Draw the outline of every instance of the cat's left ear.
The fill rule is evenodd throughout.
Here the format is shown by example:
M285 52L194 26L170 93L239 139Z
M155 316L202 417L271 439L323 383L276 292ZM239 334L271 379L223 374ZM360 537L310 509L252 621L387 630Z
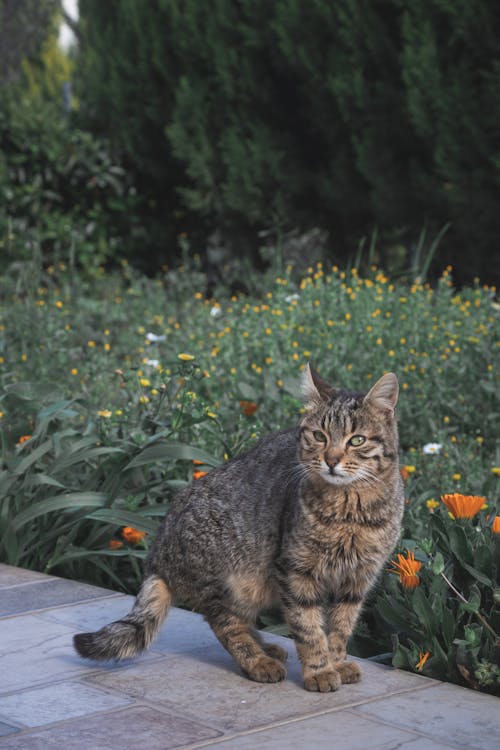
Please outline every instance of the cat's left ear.
M303 393L307 402L313 402L328 401L334 393L335 389L319 376L319 375L308 363L304 370L302 384Z
M382 376L366 395L363 401L364 403L368 402L377 408L393 413L397 403L399 390L397 377L394 373L390 372Z

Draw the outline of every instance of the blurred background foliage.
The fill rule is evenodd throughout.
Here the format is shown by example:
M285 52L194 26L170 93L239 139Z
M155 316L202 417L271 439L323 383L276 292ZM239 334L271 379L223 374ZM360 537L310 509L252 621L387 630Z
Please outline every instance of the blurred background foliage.
M45 233L41 244L47 263L59 260L72 248L80 265L93 267L125 255L136 260L148 273L179 258L178 234L188 233L192 250L210 259L209 238L259 267L266 265L265 243L286 253L290 235L321 231L321 242L305 246L308 260L346 261L376 234L373 259L398 275L415 266L415 256L437 252L436 271L452 261L459 283L478 277L491 283L500 277L500 255L495 252L500 231L499 192L500 122L500 5L483 0L395 0L342 2L286 0L216 0L208 5L194 1L79 0L79 20L72 23L78 42L66 56L55 42L62 11L59 0L0 0L1 89L0 235L6 260L17 258L20 249L8 246L9 223L18 220L12 195L28 194L33 225L40 220ZM57 214L66 213L77 240L62 240ZM63 108L62 84L72 80L72 107ZM34 155L35 130L40 129L45 146ZM79 195L77 217L73 212L75 192Z

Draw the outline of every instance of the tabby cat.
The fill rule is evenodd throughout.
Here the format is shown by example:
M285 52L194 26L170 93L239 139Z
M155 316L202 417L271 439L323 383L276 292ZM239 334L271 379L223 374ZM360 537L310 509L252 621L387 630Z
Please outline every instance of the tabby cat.
M398 394L397 376L388 372L365 394L330 387L312 368L307 367L304 379L306 406L300 426L265 437L251 449L213 470L177 495L157 534L146 563L146 575L130 614L96 632L75 635L74 646L80 655L97 660L118 659L134 656L152 643L174 599L203 614L219 640L250 679L260 682L277 682L285 679L286 652L276 645L266 644L254 628L259 611L279 601L300 658L305 689L312 691L334 691L343 683L357 682L362 675L357 663L346 661L346 646L365 598L394 547L399 536L403 507L403 492L398 463L398 436L394 412Z

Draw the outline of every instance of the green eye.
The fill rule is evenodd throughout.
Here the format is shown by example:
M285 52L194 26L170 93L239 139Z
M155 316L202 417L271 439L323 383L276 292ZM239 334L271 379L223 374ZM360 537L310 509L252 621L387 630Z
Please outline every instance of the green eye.
M313 431L313 436L315 440L322 443L326 443L327 442L327 438L325 434L323 432L319 431Z
M361 445L365 442L366 438L364 436L360 435L355 435L348 441L352 446L357 447Z

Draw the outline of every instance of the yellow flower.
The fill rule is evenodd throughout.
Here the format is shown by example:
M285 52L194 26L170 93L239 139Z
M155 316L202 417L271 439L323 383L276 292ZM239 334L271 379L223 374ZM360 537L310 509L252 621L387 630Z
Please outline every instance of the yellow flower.
M71 374L74 376L78 374L78 369L76 368L72 368L71 370Z
M460 473L456 473L452 475L452 479L455 481L459 481L461 479L461 475Z
M500 476L500 467L492 467L491 469L492 473L496 476Z
M180 353L179 355L178 353L178 358L183 361L191 361L195 359L195 357L194 356L187 353Z
M448 509L453 519L462 518L471 518L475 516L483 506L485 503L485 498L477 496L468 496L457 493L452 494L446 494L441 497L441 499Z
M419 660L415 666L416 667L414 668L421 672L426 662L430 655L430 652L424 652L426 653L419 652Z
M141 396L139 399L140 403L143 404L147 404L149 401L149 397L145 396Z
M120 409L116 409L118 410L115 410L115 415L117 416L121 416L123 413L124 412Z
M88 343L88 347L91 348L95 348L96 344L96 342L92 340L89 340Z
M99 410L97 413L99 417L105 418L109 418L112 416L112 412L110 410L106 409L104 410Z
M144 387L146 387L150 386L150 382L149 379L143 377L143 378L140 379L140 385Z
M411 465L403 465L400 470L402 478L406 481L409 477L409 476L415 472L416 468L415 466Z
M398 561L391 561L392 569L389 568L389 572L399 575L400 581L404 588L414 589L420 584L420 579L417 574L420 570L422 563L415 560L413 552L407 550L407 556L399 554L397 555Z
M439 506L439 502L433 499L430 499L426 501L426 505L428 509L432 511L434 509Z
M59 309L61 309L63 306L63 302L61 300L57 300L55 303L55 306Z

